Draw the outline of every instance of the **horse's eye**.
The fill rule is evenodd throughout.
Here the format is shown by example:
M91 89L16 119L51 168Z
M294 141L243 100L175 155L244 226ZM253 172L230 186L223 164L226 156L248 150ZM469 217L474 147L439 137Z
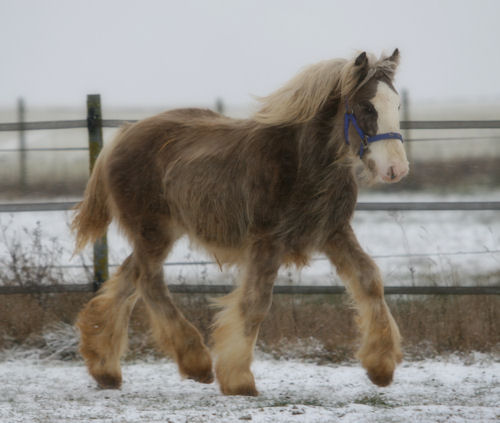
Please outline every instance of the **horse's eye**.
M367 103L362 106L365 113L371 114L375 114L376 112L375 108L374 107L371 103Z

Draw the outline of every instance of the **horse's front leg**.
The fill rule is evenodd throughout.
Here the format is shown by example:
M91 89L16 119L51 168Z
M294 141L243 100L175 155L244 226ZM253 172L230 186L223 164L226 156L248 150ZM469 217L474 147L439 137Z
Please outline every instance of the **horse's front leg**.
M250 249L243 272L243 280L241 285L230 294L217 301L218 305L224 308L216 316L213 336L214 344L213 351L216 357L216 374L222 393L229 395L247 395L254 396L258 394L250 367L253 357L253 351L260 326L270 308L272 296L272 289L281 261L281 250L269 242L262 241L257 243Z
M372 382L380 386L386 386L391 383L395 367L402 359L400 347L400 333L385 301L383 284L378 267L368 255L361 248L350 226L348 226L343 230L338 232L326 243L324 251L335 266L339 274L356 303L358 314L358 324L361 332L362 340L358 355Z

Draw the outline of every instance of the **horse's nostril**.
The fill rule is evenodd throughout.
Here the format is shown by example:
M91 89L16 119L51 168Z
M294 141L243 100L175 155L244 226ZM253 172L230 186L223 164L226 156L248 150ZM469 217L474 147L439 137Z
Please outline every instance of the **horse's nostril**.
M392 165L390 168L389 175L391 180L394 180L396 177L395 170L394 172L394 168Z

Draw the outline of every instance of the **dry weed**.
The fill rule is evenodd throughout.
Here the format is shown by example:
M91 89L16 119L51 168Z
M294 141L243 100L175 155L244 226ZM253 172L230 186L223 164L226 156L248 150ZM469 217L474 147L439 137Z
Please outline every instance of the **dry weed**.
M400 327L407 359L417 359L456 352L465 353L474 351L500 353L500 298L493 296L424 296L408 298L390 298L389 304ZM353 311L346 296L306 296L276 295L270 312L262 326L258 342L260 349L276 356L302 358L323 362L344 362L353 359L358 346L358 335ZM91 294L72 293L68 294L46 294L42 303L30 295L10 295L0 296L0 349L6 349L25 344L32 348L48 348L52 352L57 342L52 337L52 348L48 343L47 330L61 324L72 325L80 308L89 300ZM145 312L140 301L133 313L130 328L130 345L127 359L149 356L158 356L149 333L149 325ZM214 311L209 305L209 298L204 295L191 295L177 294L176 299L187 318L195 324L209 341L211 323ZM67 358L72 356L71 350L62 350Z

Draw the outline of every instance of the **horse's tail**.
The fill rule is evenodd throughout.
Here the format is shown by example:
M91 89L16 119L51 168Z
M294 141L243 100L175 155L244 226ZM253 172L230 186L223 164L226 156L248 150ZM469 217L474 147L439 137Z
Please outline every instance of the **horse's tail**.
M103 151L97 159L84 193L84 199L75 208L76 213L73 219L71 227L72 231L76 233L76 244L75 253L84 248L89 242L94 242L104 234L112 219L108 201L109 196L104 179L103 167L105 162Z

